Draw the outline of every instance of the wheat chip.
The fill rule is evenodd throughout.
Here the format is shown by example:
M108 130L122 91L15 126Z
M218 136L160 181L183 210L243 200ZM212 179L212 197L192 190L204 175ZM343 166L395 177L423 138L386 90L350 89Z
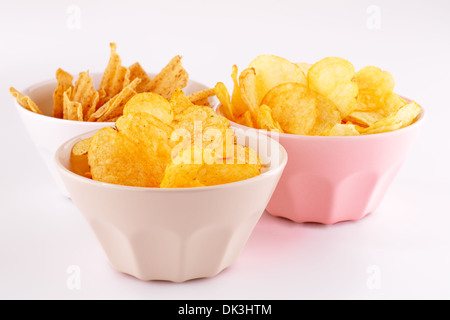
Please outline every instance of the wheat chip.
M64 110L63 101L63 95L66 90L73 87L72 84L73 80L73 76L60 68L56 72L57 86L53 94L54 105L53 106L53 117L59 118L63 118L63 108Z
M141 80L138 78L136 78L118 94L107 102L107 103L102 106L94 113L90 117L87 121L108 121L121 115L122 115L123 109L126 103L132 97L136 94L135 89Z
M199 91L188 96L188 99L194 104L204 106L209 106L209 97L214 96L215 94L215 89L213 88L209 88L211 89L207 89L200 91Z
M149 90L152 80L145 70L142 67L137 61L136 63L135 63L129 67L130 73L129 78L130 82L137 78L141 79L141 80L140 84L136 87L136 92L139 93L145 92L149 91Z
M36 104L32 101L30 97L22 95L20 92L15 89L16 88L11 87L9 90L13 97L16 98L17 102L23 107L30 111L40 114L42 114L42 112Z
M83 108L81 103L74 101L71 100L72 92L72 88L69 88L64 92L63 97L63 118L67 120L83 121Z
M110 43L111 52L109 61L100 84L99 90L100 98L100 106L107 102L117 94L122 91L122 89L128 85L130 81L130 70L127 68L121 65L121 60L120 56L116 52L116 43Z
M72 101L78 102L82 105L83 117L84 119L88 119L89 117L95 109L99 100L99 93L94 89L93 84L93 80L89 75L89 71L81 72L73 90L72 97Z
M177 55L171 60L167 66L163 68L161 72L152 79L150 86L149 91L162 95L165 99L170 99L174 91L178 88L183 88L187 85L188 79L188 73L183 67L181 63L181 56Z

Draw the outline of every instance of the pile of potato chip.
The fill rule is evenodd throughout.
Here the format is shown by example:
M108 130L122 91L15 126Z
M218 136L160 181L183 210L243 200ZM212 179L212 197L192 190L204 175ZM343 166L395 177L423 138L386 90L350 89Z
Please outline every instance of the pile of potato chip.
M220 112L230 120L249 127L291 134L327 136L349 136L371 134L392 131L405 127L413 123L421 112L421 108L416 102L407 102L394 92L394 80L391 73L369 65L356 72L353 65L347 60L337 57L327 57L312 65L307 63L293 63L281 57L270 55L261 55L252 61L247 69L243 70L238 77L238 68L234 64L231 75L234 86L231 96L223 83L219 82L215 88L217 96L221 103Z
M227 119L217 114L212 108L194 104L178 87L169 100L158 94L146 92L134 95L124 106L122 115L116 121L115 128L107 127L98 131L92 138L78 142L72 149L71 160L72 171L99 181L127 186L176 188L209 186L239 181L261 174L262 162L254 150L237 144L234 134Z
M70 120L96 122L114 122L121 116L125 105L136 94L144 92L154 92L169 100L176 88L184 88L188 82L188 74L181 64L181 56L176 56L152 79L137 61L129 67L123 67L120 56L116 53L116 43L110 43L111 55L98 89L94 89L93 80L89 75L89 71L81 72L75 84L71 74L59 68L56 73L57 85L53 95L53 117ZM28 97L11 87L10 92L24 108L36 113L42 114L41 109ZM209 97L214 95L214 89L199 92L189 97L191 101L201 105L209 105Z

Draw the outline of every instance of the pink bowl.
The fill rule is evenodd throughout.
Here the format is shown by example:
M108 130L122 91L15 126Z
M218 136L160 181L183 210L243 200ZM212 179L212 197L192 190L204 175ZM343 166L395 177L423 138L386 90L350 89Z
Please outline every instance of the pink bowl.
M343 221L354 220L359 220L375 210L379 205L406 158L413 141L422 125L424 118L423 110L416 122L405 128L390 132L370 135L337 137L308 136L267 132L273 139L278 141L287 151L289 160L278 185L266 209L272 215L286 218L296 222L313 222L325 224L332 224ZM232 127L243 128L249 128L232 122ZM220 114L220 105L217 110Z

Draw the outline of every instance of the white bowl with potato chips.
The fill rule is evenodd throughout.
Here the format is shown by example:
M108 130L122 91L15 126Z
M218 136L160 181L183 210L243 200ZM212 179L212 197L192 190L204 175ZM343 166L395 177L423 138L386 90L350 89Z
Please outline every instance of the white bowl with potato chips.
M44 81L32 85L20 91L10 87L11 94L16 98L14 104L31 138L48 167L51 174L63 194L67 196L68 194L56 170L54 162L54 153L61 144L69 139L82 133L106 127L113 127L115 121L121 114L125 103L136 93L150 91L169 97L177 88L181 88L194 101L198 103L207 104L214 99L206 85L193 80L188 79L188 74L181 64L181 56L175 56L159 74L146 73L138 62L128 67L122 66L120 58L116 52L116 45L111 42L111 55L104 73L97 73L81 72L76 79L69 73L61 69L57 70L55 80Z
M193 183L185 184L183 188L173 187L176 180L185 180L190 174L204 174L207 166L198 171L194 164L176 164L173 158L167 169L161 187L140 187L118 184L123 183L138 184L147 181L152 186L152 179L146 179L145 169L137 167L141 153L133 150L147 144L143 139L138 143L134 142L140 133L129 131L127 143L122 145L128 125L124 125L128 115L118 121L116 131L108 128L78 136L63 144L56 153L57 168L73 202L83 215L100 242L112 266L117 270L143 280L163 280L177 282L214 276L231 265L236 260L270 199L287 161L287 153L281 145L264 134L259 135L254 132L236 131L236 141L238 145L250 147L257 152L264 168L263 172L250 178L234 182L218 184L215 178L220 175L227 178L221 167L225 168L226 164L217 164L208 179L200 179ZM102 179L101 171L105 179L114 183L103 182L85 177L72 171L71 154L73 149L91 137L89 152L92 176ZM107 157L112 154L111 158L122 163L118 166L111 161L103 160L103 170L96 170L98 157ZM216 185L198 187L199 183L207 181ZM110 149L106 152L98 152L98 148ZM110 177L115 174L121 175L122 179ZM130 179L133 173L141 178ZM156 157L154 151L146 157ZM178 169L178 174L172 175L174 169ZM172 177L174 183L165 182ZM137 122L129 120L130 125Z
M310 222L333 224L341 221L358 220L372 212L377 208L408 154L410 148L423 123L424 111L417 103L394 93L394 80L391 74L373 66L365 67L356 72L352 64L344 59L336 57L325 58L313 64L292 62L276 56L264 55L258 57L238 75L237 67L233 65L232 76L234 87L230 94L223 83L216 83L216 94L220 101L216 111L231 120L233 128L252 128L277 139L288 151L289 162L267 208L272 215L284 217L296 222Z

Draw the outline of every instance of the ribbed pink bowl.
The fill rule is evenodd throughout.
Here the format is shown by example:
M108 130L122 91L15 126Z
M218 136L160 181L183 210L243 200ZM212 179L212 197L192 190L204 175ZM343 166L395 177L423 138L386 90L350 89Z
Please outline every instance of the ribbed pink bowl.
M289 156L289 160L278 185L267 207L267 211L272 215L286 218L296 222L313 222L325 224L334 224L341 221L358 220L374 211L379 205L396 175L407 157L410 148L424 121L424 112L423 110L416 122L405 128L390 132L370 135L337 137L308 136L289 134L282 134L267 132L267 134L284 146ZM232 122L232 127L249 129L250 128ZM220 113L220 105L217 111Z

